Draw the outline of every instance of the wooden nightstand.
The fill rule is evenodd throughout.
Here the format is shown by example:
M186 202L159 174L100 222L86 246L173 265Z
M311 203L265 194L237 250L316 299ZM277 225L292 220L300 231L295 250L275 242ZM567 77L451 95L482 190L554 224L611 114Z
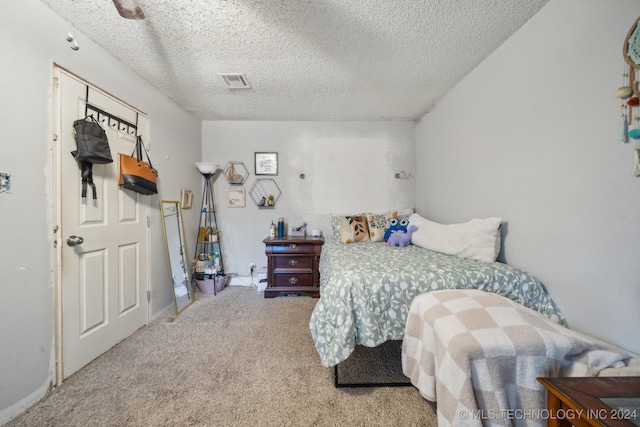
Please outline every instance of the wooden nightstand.
M323 237L289 236L279 238L277 237L264 239L265 251L268 259L267 286L264 293L265 298L271 298L280 293L305 293L315 297L319 297L319 264L321 249L324 242Z
M536 379L547 389L548 426L635 426L640 425L640 409L637 409L640 396L640 377L559 377L557 378L540 378ZM611 401L607 402L606 398L614 398L625 406L618 407Z

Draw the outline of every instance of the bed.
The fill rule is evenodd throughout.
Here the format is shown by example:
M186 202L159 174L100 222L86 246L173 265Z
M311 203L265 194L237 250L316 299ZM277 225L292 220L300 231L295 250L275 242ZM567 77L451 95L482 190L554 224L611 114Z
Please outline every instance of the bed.
M565 317L538 280L527 272L499 262L485 262L434 251L413 244L403 247L386 245L384 241L362 241L350 243L328 238L323 246L320 261L320 298L313 311L309 325L313 340L323 366L332 367L347 359L357 345L375 347L389 340L399 340L403 339L410 304L417 295L430 291L448 289L478 289L499 294L534 310L560 324L566 324Z

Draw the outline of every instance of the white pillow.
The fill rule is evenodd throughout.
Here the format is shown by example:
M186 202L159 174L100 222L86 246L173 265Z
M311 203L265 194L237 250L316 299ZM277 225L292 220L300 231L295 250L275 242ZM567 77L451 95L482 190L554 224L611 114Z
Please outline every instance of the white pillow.
M417 214L412 214L409 219L409 224L418 226L418 230L413 233L411 240L413 244L430 250L447 254L462 258L467 258L485 262L494 262L499 254L500 228L502 218L494 217L483 219L473 219L466 223L454 224L441 224L430 221Z

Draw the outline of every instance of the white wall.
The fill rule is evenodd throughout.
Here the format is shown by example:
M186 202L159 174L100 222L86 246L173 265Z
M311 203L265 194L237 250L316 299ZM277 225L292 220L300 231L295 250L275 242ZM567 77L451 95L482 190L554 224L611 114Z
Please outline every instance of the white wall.
M160 194L151 197L151 258L152 314L172 304L170 283L158 207L160 198L179 199L181 188L195 188L200 185L200 175L190 166L200 158L201 125L199 121L123 66L37 0L0 2L0 51L2 62L0 121L3 126L3 136L0 145L0 172L10 173L12 177L12 194L0 194L0 266L1 281L0 316L0 415L0 425L37 401L55 381L54 344L55 295L53 269L53 244L52 93L53 63L58 64L147 113L151 123L151 154L154 165L159 169ZM79 52L72 51L65 39L68 31L72 31L81 46ZM185 226L196 227L197 221L190 211Z
M620 102L613 93L622 85L623 60L621 52L625 36L640 13L640 3L635 0L553 0L448 94L431 113L424 116L417 127L417 209L435 221L452 223L465 221L473 217L502 216L506 224L505 261L529 271L542 280L567 317L570 326L640 353L640 309L640 179L631 175L634 144L619 143Z
M227 208L226 203L226 190L231 187L223 176L217 175L214 184L215 197L218 208L217 217L222 234L223 258L226 272L247 275L249 262L256 262L258 269L266 265L263 239L268 236L270 222L283 216L289 225L299 225L306 221L309 229L317 228L328 234L330 230L328 216L331 212L352 213L368 211L382 212L388 210L414 206L415 180L400 180L393 178L396 170L414 173L414 122L255 122L209 121L203 123L202 134L203 139L202 156L204 161L214 161L224 165L229 161L242 161L251 174L243 187L248 193L255 180L254 152L278 152L279 174L273 178L283 193L275 209L259 209L247 193L247 206L243 208ZM337 147L344 148L329 157L327 149ZM306 178L299 178L303 172Z

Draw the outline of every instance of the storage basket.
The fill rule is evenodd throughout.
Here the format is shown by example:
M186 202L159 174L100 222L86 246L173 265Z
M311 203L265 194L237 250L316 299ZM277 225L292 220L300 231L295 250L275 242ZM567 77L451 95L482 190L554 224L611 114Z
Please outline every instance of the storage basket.
M227 277L223 275L213 276L205 275L203 279L196 278L196 283L201 292L205 294L216 294L222 291L226 285L226 281Z

